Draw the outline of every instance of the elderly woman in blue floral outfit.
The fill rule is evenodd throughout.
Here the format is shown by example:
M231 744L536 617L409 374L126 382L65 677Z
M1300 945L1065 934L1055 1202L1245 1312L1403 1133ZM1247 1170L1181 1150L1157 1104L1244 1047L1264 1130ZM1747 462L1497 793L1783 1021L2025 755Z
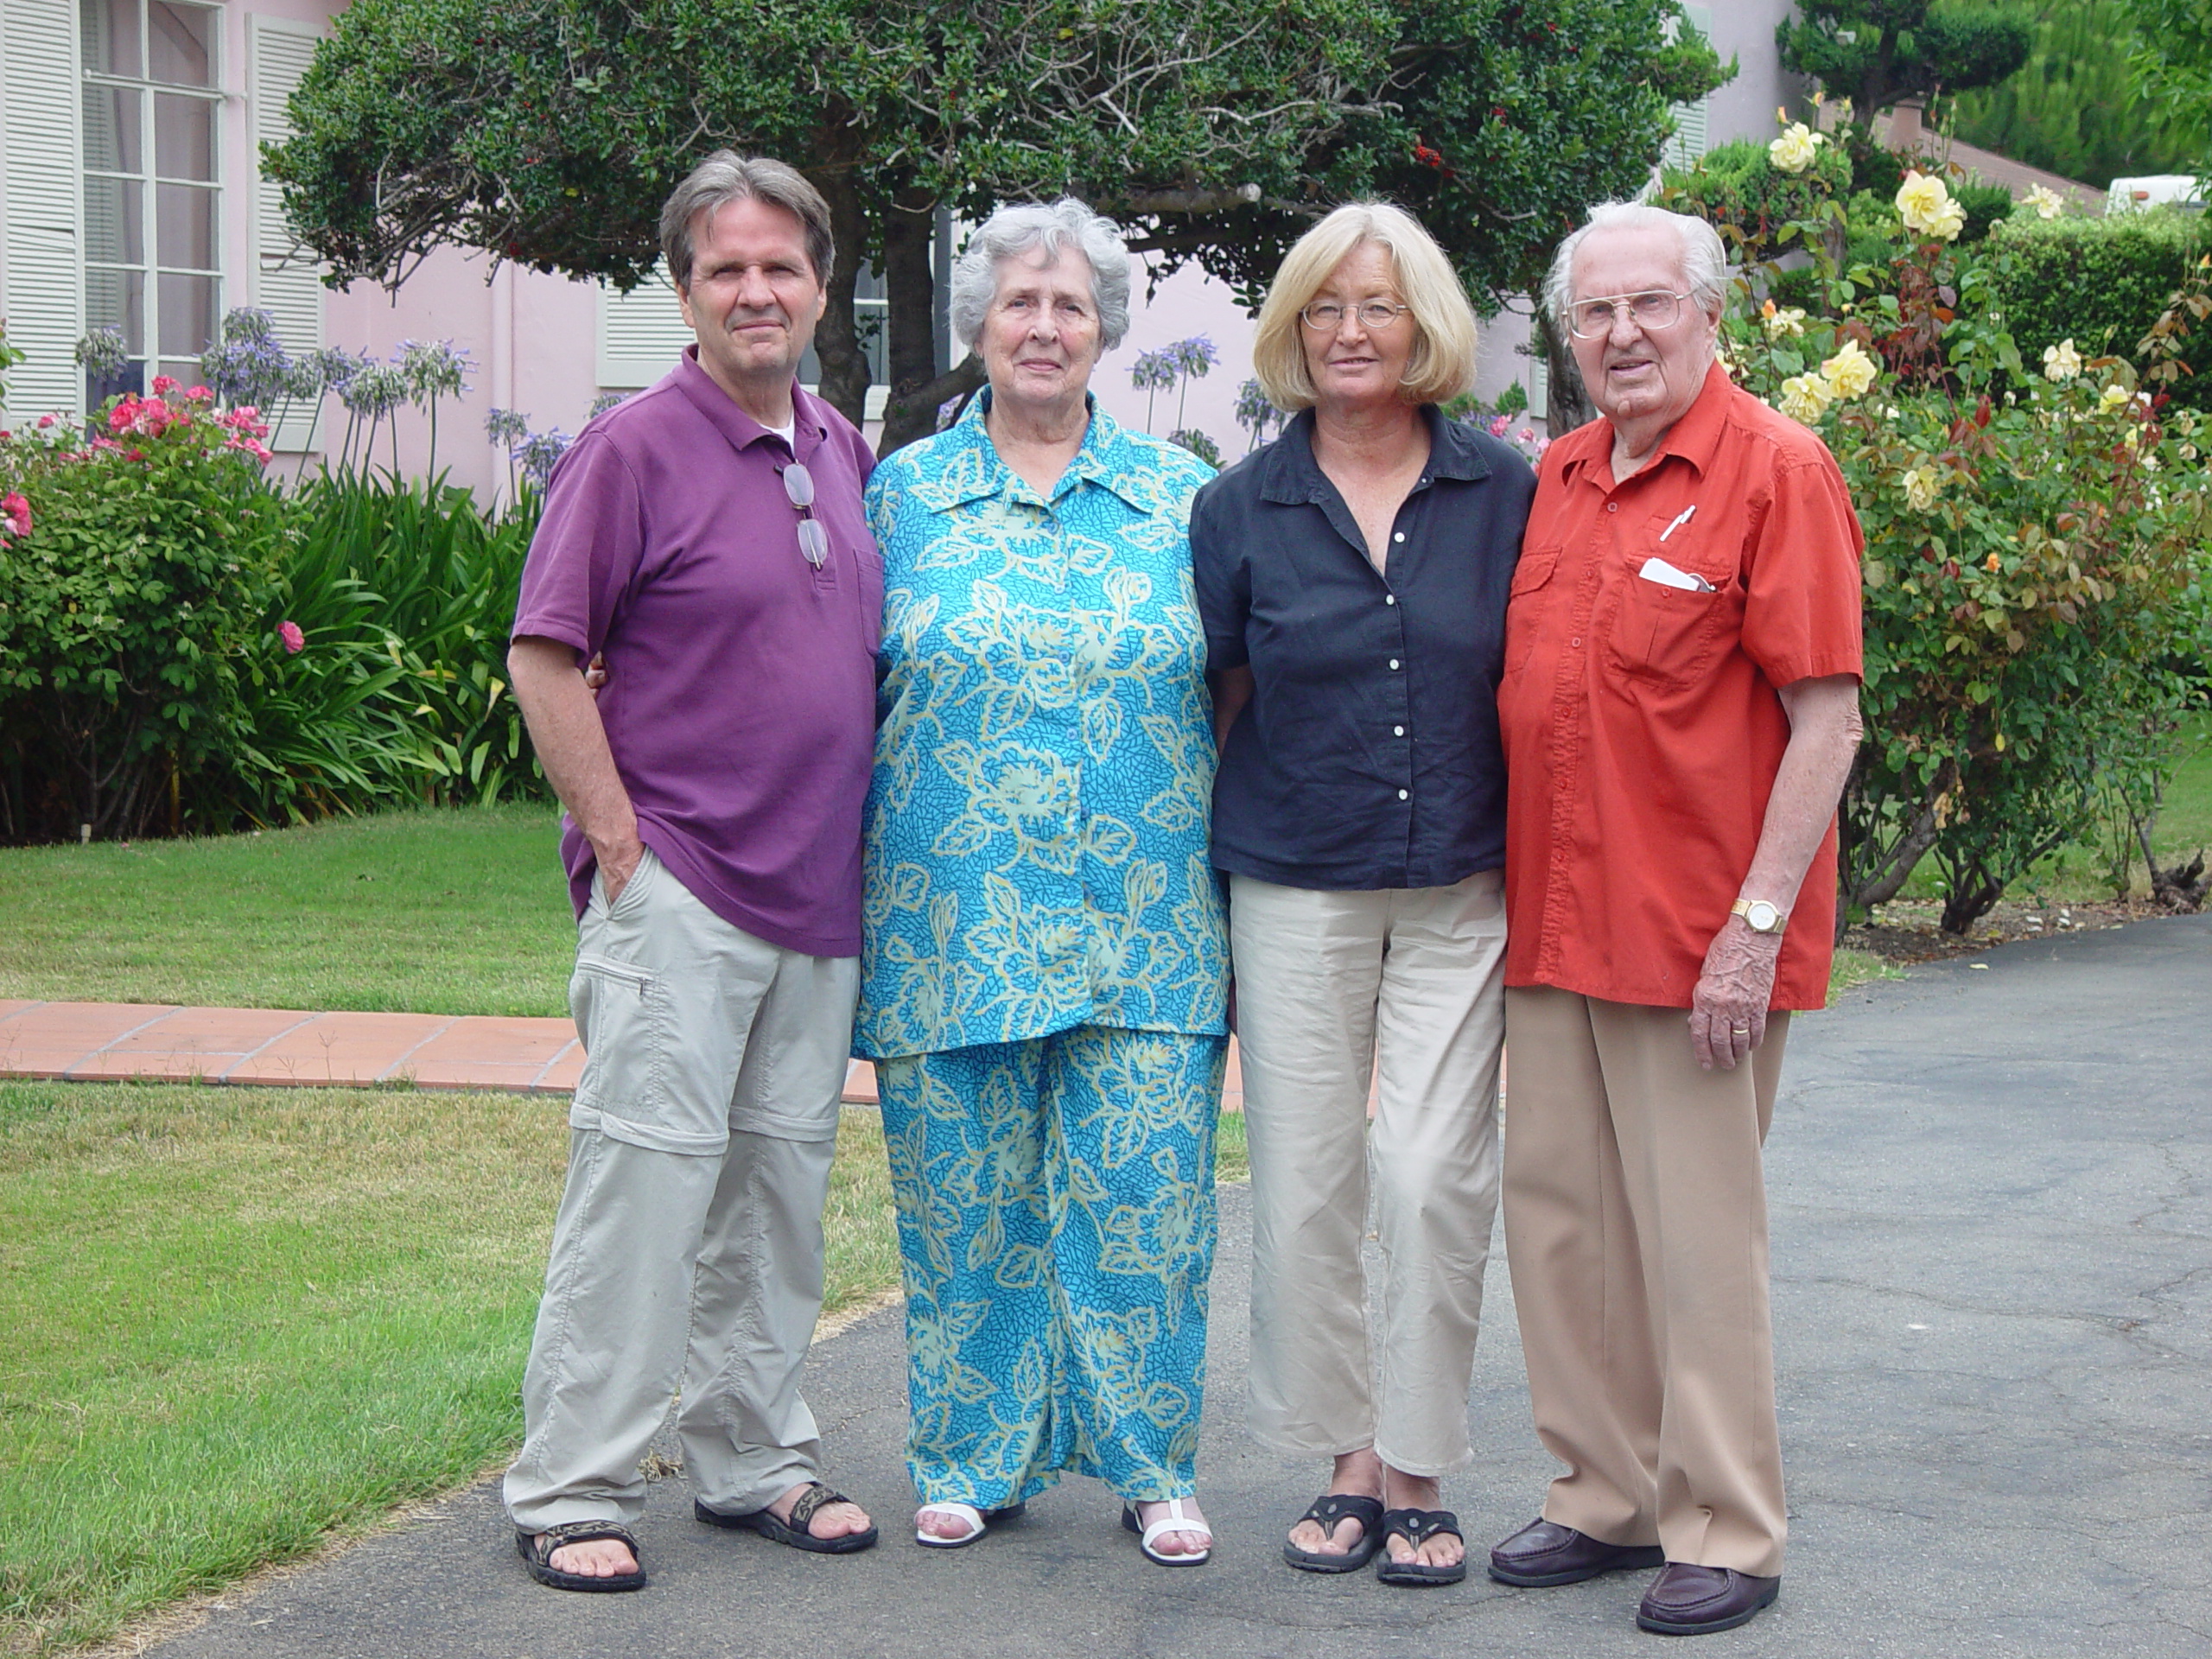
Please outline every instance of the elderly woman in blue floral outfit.
M876 1062L908 1294L910 1470L920 1497L917 1541L935 1548L965 1546L1071 1469L1109 1483L1147 1557L1166 1566L1204 1562L1212 1541L1193 1496L1215 1213L1212 1150L1226 1046L1226 917L1206 848L1215 751L1187 536L1190 502L1211 470L1178 447L1124 429L1088 397L1090 372L1128 327L1128 256L1112 223L1068 200L1003 208L978 229L952 276L951 325L984 364L988 384L952 428L885 459L866 497L887 569L878 749L865 829L863 977L855 1047Z

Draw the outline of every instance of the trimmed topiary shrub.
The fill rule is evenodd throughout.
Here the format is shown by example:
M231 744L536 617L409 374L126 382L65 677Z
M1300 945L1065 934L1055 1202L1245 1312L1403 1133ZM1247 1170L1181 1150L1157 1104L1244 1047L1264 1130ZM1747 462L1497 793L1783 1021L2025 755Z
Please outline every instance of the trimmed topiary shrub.
M2026 361L2039 362L2045 348L2070 339L2084 358L2107 351L2131 359L2197 259L2212 251L2212 232L2202 215L2165 209L2095 219L2063 217L2045 220L2025 212L2002 222L1991 232L1990 251L1997 257L1993 296ZM2212 373L2200 372L2178 378L2171 388L2177 403L2212 411Z

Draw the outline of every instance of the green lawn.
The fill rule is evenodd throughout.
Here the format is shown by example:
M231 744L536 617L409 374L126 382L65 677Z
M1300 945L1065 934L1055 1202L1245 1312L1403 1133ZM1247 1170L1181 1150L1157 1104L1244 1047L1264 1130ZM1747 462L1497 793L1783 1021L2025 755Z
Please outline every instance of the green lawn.
M0 1652L48 1652L105 1637L131 1617L369 1524L395 1503L453 1487L511 1454L519 1433L518 1388L567 1144L563 1101L501 1095L0 1083ZM829 1306L849 1306L895 1284L898 1268L879 1118L849 1111L841 1131L830 1216Z
M2139 899L2149 894L2148 876L2126 823L2100 823L2077 841L2048 855L2012 886L2006 897L2047 905L2112 901L2116 896L2111 873L2116 848L2127 850L2130 893ZM2153 831L2153 845L2163 864L2187 861L2198 849L2212 848L2212 715L2200 714L2185 722L2177 738L2178 761ZM1900 897L1929 900L1940 896L1940 872L1933 858L1917 868Z
M557 814L542 805L495 808L399 811L257 835L189 840L0 849L0 997L479 1014L563 1015L575 931L558 857Z

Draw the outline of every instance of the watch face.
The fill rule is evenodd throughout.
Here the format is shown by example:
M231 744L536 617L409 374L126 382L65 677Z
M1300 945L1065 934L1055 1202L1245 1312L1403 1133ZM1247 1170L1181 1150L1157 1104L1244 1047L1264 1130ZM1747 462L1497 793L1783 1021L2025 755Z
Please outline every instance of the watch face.
M1777 906L1767 901L1752 901L1747 907L1744 914L1747 924L1755 931L1764 933L1776 931L1781 917Z

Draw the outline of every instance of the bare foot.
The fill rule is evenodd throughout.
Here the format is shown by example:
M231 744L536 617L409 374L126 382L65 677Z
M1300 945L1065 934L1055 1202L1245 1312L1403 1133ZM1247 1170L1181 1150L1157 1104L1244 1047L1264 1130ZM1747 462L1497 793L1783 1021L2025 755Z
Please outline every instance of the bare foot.
M568 1544L554 1549L547 1559L549 1566L556 1571L585 1577L612 1577L635 1573L639 1569L636 1559L630 1548L617 1540L608 1539ZM545 1535L537 1535L540 1541Z
M1370 1447L1336 1456L1328 1493L1381 1498L1383 1495L1384 1467ZM1339 1519L1332 1531L1325 1533L1319 1522L1303 1519L1288 1533L1288 1542L1295 1548L1310 1554L1347 1554L1358 1546L1365 1532L1357 1518Z
M1416 1562L1431 1567L1447 1567L1461 1563L1465 1558L1464 1541L1447 1534L1428 1537L1416 1551L1403 1536L1393 1535L1384 1544L1393 1561L1402 1564ZM1412 1476L1393 1469L1386 1469L1386 1508L1432 1510L1442 1508L1440 1483L1436 1478Z
M959 1541L968 1537L972 1529L966 1517L939 1507L925 1504L917 1511L915 1520L916 1532L946 1540Z
M810 1518L806 1529L810 1536L823 1541L867 1532L872 1523L868 1516L858 1505L847 1500L823 1506ZM778 1519L788 1524L793 1506L814 1482L803 1482L788 1489L767 1507Z
M1209 1533L1174 1530L1157 1535L1150 1547L1156 1554L1167 1557L1204 1554L1211 1548L1212 1541ZM1135 1505L1141 1525L1148 1526L1167 1510L1166 1501L1140 1502ZM1205 1517L1194 1497L1182 1499L1185 1516L1203 1523Z

